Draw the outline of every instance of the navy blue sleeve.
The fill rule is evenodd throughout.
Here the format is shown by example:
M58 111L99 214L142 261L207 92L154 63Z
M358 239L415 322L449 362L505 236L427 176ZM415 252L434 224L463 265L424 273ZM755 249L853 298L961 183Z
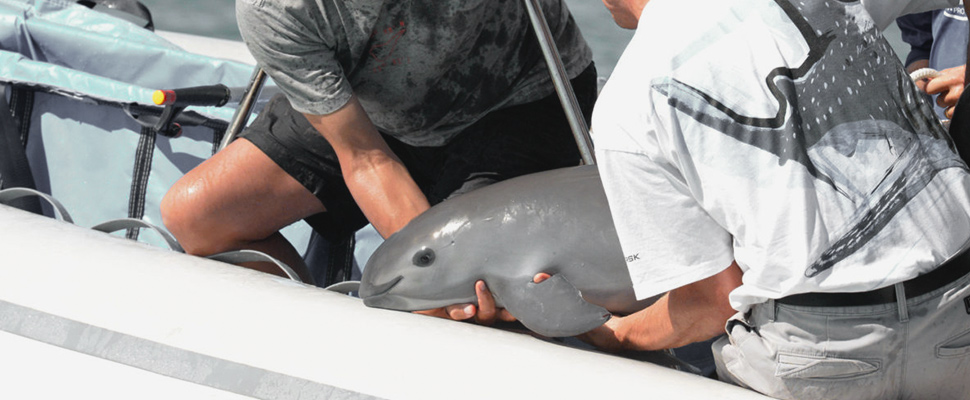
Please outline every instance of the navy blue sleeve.
M933 15L931 10L926 12L906 15L895 19L901 33L902 40L911 46L910 53L907 55L905 65L909 65L913 62L923 59L929 59L933 42L932 29L932 21Z

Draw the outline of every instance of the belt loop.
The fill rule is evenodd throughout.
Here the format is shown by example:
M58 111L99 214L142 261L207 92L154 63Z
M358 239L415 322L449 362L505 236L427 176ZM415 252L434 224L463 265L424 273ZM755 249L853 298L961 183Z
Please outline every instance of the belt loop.
M765 305L767 310L767 318L769 323L775 322L776 310L776 304L774 299L768 299Z
M898 310L898 314L900 322L907 322L909 319L907 304L907 301L904 284L902 282L894 284L896 297L896 302Z

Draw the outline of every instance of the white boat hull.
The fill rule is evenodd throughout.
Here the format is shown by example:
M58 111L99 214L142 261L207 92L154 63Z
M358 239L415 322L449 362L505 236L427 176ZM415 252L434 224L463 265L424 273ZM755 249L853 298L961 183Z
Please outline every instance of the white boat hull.
M358 299L246 269L141 244L0 205L0 242L4 249L0 271L0 355L0 369L20 382L36 382L28 386L0 384L0 398L20 398L51 390L70 390L72 397L138 392L137 398L163 393L179 394L177 398L220 398L238 395L265 398L369 398L422 399L486 398L605 398L611 396L692 399L745 399L762 397L735 386L653 364L557 345L526 335L406 313L367 308ZM65 388L60 382L75 382L78 386Z

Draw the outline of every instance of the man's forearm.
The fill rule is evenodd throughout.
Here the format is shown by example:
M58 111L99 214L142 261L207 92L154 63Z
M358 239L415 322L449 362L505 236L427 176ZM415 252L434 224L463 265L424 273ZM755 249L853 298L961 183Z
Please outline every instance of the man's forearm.
M654 304L633 314L623 317L614 317L603 326L583 336L583 339L608 350L656 350L679 347L688 344L712 338L724 332L724 323L736 312L730 307L727 297L731 290L739 286L741 282L741 270L736 264L732 264L729 268L711 277L671 291L663 296Z
M398 157L393 153L370 120L355 96L342 108L330 114L324 115L304 114L308 120L331 145L339 161L344 180L358 206L382 236L386 238L404 226L413 218L429 208L428 201Z
M358 205L377 231L385 238L398 231L414 218L430 207L426 198L403 165L394 157L393 159L359 160L349 162L346 167L342 166L345 182Z

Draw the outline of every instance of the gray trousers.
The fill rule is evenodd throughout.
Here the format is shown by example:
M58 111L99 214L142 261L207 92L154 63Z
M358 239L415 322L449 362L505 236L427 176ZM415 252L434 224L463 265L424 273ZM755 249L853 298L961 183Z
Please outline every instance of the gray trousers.
M843 307L808 307L779 304L772 301L756 306L746 315L736 315L727 322L727 335L713 345L719 378L776 398L789 399L970 399L970 274L934 291L902 302L871 306Z

